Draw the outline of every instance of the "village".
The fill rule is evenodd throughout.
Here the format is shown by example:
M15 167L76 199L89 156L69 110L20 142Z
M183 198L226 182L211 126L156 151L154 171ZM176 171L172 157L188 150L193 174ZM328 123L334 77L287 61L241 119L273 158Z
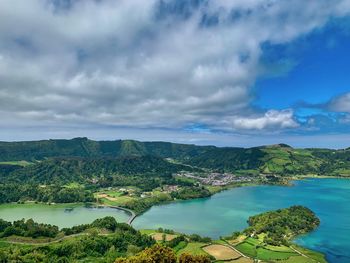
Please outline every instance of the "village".
M181 177L193 179L199 182L204 185L219 186L225 186L234 183L249 182L253 181L253 177L247 176L238 176L231 173L220 173L212 172L208 174L196 174L187 172L177 173L177 177Z

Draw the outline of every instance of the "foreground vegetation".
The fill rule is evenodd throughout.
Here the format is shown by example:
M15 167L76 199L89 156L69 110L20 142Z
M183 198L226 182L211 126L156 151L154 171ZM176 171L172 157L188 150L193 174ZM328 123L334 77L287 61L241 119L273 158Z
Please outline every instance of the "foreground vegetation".
M62 230L60 239L56 243L54 238L49 244L39 245L42 237L40 236L33 239L25 240L20 239L19 244L10 244L5 242L2 248L0 245L0 262L71 262L74 260L82 260L85 262L113 262L118 257L132 255L156 243L152 237L142 234L126 224L122 223L117 223L113 217L107 217L105 218L96 220L91 224L84 225ZM38 239L39 243L35 243ZM13 240L13 237L8 240Z
M2 220L0 226L1 234L7 233L0 240L0 262L105 262L128 263L157 262L194 262L203 263L228 261L237 263L250 262L257 260L268 262L326 262L322 254L299 247L291 242L292 238L299 234L308 232L315 228L319 222L313 213L305 207L295 206L290 208L273 211L248 218L250 226L242 232L235 233L231 236L216 240L194 234L186 235L165 229L137 231L127 224L117 223L113 217L107 217L96 220L90 224L76 226L59 230L54 226L36 223L31 220L25 222L22 220L11 223ZM286 222L287 215L291 218L290 222Z

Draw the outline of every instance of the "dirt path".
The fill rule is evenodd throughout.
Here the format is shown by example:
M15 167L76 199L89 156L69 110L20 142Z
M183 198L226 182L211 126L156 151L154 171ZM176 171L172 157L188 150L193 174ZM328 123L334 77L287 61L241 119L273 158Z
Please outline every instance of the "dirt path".
M242 253L233 246L227 243L226 246L230 247L231 249L235 251L243 257L250 259L251 258L247 256Z
M290 247L291 249L300 255L309 259L315 262L319 263L319 262L311 258L298 250L291 246Z

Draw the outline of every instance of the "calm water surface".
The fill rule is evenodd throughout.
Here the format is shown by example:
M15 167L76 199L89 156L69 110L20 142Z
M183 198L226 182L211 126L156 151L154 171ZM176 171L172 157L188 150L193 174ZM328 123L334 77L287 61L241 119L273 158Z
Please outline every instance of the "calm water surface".
M105 208L87 207L80 205L53 205L31 204L7 204L5 205L0 205L0 218L1 218L7 221L11 221L18 220L23 218L27 219L31 218L35 221L38 222L51 224L59 226L60 228L69 227L76 225L90 223L96 219L108 216L114 216L118 222L127 222L130 215L126 212L121 210L110 208Z
M134 221L133 226L137 228L156 228L160 227L172 229L186 233L195 233L216 238L244 229L247 225L246 221L248 217L265 211L288 207L292 205L304 205L313 210L321 220L321 225L315 232L299 238L295 241L300 245L323 252L327 256L328 262L341 263L350 262L350 180L342 179L309 179L301 181L296 181L294 187L269 186L257 186L236 188L215 195L209 198L186 201L154 207Z

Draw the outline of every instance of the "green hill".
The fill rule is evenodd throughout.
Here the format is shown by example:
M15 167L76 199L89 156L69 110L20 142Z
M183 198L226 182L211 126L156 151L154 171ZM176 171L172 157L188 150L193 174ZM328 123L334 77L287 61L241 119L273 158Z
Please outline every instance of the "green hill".
M179 163L215 171L228 172L239 172L253 170L257 173L284 175L293 175L310 174L350 176L350 150L312 149L295 149L285 144L249 148L202 146L164 142L142 142L131 140L101 141L95 141L84 138L76 138L71 140L51 140L20 142L0 142L0 162L27 161L31 162L43 160L50 158L88 158L98 160L102 165L95 165L94 171L99 166L110 165L103 162L111 162L112 158L129 157L138 157L153 156L158 158L162 166L165 161L159 159L170 158ZM144 173L145 172L136 170L129 173ZM170 164L168 173L173 172ZM105 170L95 171L103 173ZM118 169L112 172L119 172ZM45 161L42 165L46 165Z
M11 161L15 161L28 160L26 161L41 160L50 157L108 157L131 156L137 156L152 155L167 158L176 158L185 159L202 153L208 149L217 148L212 146L197 146L193 145L177 144L166 142L142 142L131 140L101 141L95 141L84 138L76 138L69 140L47 140L37 141L15 142L0 142L0 162Z

